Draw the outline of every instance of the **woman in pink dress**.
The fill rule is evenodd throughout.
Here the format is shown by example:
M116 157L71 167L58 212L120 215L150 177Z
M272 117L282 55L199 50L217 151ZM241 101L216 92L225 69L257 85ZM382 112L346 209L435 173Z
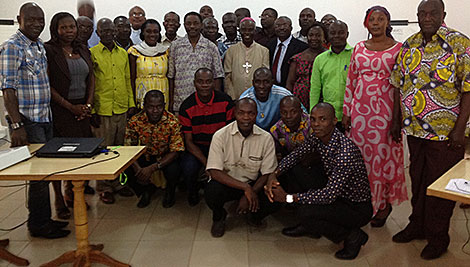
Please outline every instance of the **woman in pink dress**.
M407 192L405 183L403 151L400 129L398 125L400 115L399 98L395 98L395 89L388 81L401 45L391 37L390 14L384 7L375 6L367 10L364 25L372 36L369 40L360 42L355 46L349 70L343 108L343 125L348 132L349 136L360 149L364 158L368 172L372 195L372 199L375 215L371 222L371 226L380 227L384 225L388 216L392 210L391 204L399 204L407 199Z

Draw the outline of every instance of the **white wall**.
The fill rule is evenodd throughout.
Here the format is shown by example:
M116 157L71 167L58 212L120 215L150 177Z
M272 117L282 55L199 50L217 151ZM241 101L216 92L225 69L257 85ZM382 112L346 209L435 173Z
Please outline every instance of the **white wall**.
M119 15L127 15L131 6L138 5L144 8L148 18L154 18L161 22L164 14L172 9L182 17L190 10L198 11L201 6L205 4L211 5L220 24L222 15L226 12L233 11L240 6L248 7L251 11L253 18L259 23L258 17L265 7L274 7L280 15L286 15L293 19L294 31L299 29L297 20L299 12L305 7L310 7L316 11L318 20L326 13L332 13L349 25L350 31L349 43L352 45L366 37L367 33L362 24L366 9L374 5L382 5L388 8L393 19L407 19L411 21L416 21L416 9L420 0L298 0L291 1L287 0L255 0L205 0L201 1L187 0L141 0L137 1L119 0L95 0L97 18L106 17L113 18ZM470 0L445 0L447 15L446 23L450 26L470 35L470 18L468 14L470 9ZM35 0L46 12L46 21L49 22L54 13L61 11L68 11L76 16L76 0ZM18 13L19 7L26 1L12 0L0 0L0 19L14 19ZM49 39L48 24L42 35L43 40ZM0 32L0 38L4 38L5 27L1 27ZM181 26L179 33L184 36L184 30ZM18 28L14 25L13 29Z

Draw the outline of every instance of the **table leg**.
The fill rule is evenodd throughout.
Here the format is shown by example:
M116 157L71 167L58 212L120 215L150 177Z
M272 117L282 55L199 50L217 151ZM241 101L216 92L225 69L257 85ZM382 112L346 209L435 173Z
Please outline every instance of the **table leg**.
M29 265L29 261L12 254L8 251L7 251L5 247L8 246L9 242L9 239L2 239L4 240L0 240L0 259L2 259L14 264L18 266L27 266Z
M102 252L103 246L102 244L94 245L90 245L88 239L88 225L86 205L84 195L84 181L72 181L73 185L74 199L74 216L77 246L77 250L66 252L58 258L48 263L42 265L43 267L58 266L67 263L74 263L73 266L80 266L90 267L92 262L99 263L115 267L130 267L130 265L117 261Z

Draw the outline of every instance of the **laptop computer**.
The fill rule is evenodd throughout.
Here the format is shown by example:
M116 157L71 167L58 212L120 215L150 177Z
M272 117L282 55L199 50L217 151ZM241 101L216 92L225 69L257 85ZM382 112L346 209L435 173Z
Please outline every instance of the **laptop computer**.
M102 148L100 146L104 140L103 138L58 138L56 137L47 142L44 146L39 149L35 154L38 157L63 158L87 158L92 157L100 152Z

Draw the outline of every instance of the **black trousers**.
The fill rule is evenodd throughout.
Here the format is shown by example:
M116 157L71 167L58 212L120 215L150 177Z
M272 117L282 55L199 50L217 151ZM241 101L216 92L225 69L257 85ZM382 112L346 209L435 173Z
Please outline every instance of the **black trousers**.
M133 189L137 196L141 196L143 192L148 192L152 193L156 191L156 187L152 183L144 184L140 183L135 175L135 171L131 165L125 172L128 177L128 182L129 186ZM179 164L177 159L162 169L167 183L167 190L175 190L176 184L178 180L180 172ZM142 155L137 161L141 167L147 167L156 162L156 158L151 156L150 160L147 160L145 155Z
M227 186L216 181L212 179L206 184L204 195L206 203L213 213L213 221L219 221L223 219L226 213L224 206L225 203L230 201L239 200L244 195L244 191ZM272 213L276 211L281 207L281 203L271 203L266 196L263 190L258 193L259 209L256 213L251 213L255 218L260 220Z
M343 240L347 237L351 230L359 228L367 224L370 220L372 216L372 206L371 201L356 203L343 199L339 199L330 204L320 205L313 205L301 204L297 209L297 216L300 222L305 228L311 232L320 234L337 243ZM320 189L325 187L328 179L323 170L321 165L298 164L285 175L280 178L281 185L288 188L287 192L292 193L300 193L309 191L311 189Z
M450 242L449 231L450 220L455 205L454 201L426 195L426 189L430 185L447 171L464 158L464 149L463 147L456 150L448 147L448 141L433 141L409 136L407 138L410 154L410 172L412 192L412 197L411 202L412 208L412 212L409 218L409 225L406 227L419 234L424 234L428 242L434 246L441 248L447 248Z
M365 225L370 221L373 212L371 201L356 203L343 199L339 199L332 203L324 205L301 205L298 210L298 216L302 225L310 232L319 234L326 237L336 243L344 240L353 229L359 228Z

